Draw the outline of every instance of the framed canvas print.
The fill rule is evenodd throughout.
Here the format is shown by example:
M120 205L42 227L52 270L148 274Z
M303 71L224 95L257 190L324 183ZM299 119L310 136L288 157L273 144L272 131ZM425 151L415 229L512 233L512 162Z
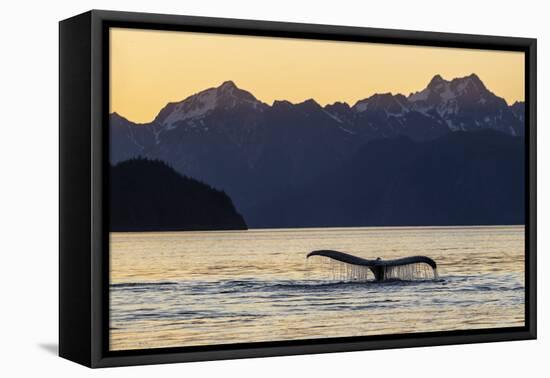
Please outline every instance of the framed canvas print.
M97 367L529 339L536 338L536 134L536 40L532 39L101 11L92 11L60 22L60 356L91 367Z

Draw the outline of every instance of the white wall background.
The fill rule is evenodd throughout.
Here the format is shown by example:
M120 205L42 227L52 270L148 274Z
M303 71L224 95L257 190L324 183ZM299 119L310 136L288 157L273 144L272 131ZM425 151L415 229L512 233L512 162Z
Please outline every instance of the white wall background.
M550 30L545 1L476 1L466 0L447 2L440 0L425 1L395 0L360 1L342 0L328 2L291 0L260 1L232 0L221 1L133 0L122 1L86 0L68 2L20 1L2 3L0 29L0 110L0 215L1 219L0 262L0 375L6 377L51 375L76 377L85 376L132 377L281 377L302 376L329 377L366 376L448 377L483 376L516 377L530 374L541 376L548 371L549 327L544 318L548 313L548 301L543 300L549 285L548 249L550 242L547 234L549 222L543 216L549 213L548 172L550 153L544 146L550 139L546 129L548 97ZM539 341L531 341L317 355L95 370L86 369L56 356L57 332L58 162L58 21L93 8L210 16L422 30L534 37L539 39L538 79L539 170L538 174L539 212Z

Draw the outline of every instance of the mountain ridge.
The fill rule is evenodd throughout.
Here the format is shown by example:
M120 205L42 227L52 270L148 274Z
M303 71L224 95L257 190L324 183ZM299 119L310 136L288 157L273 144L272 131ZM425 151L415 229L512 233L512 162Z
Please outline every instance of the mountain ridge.
M117 113L111 113L112 118L121 117L136 126L148 127L157 140L162 133L181 127L188 128L207 128L206 121L215 112L226 111L255 113L255 118L265 118L263 112L277 110L283 111L294 108L309 112L323 112L340 125L344 125L343 130L360 136L367 139L403 134L419 140L436 138L448 129L452 131L492 128L514 135L524 135L524 105L521 101L508 106L505 100L490 91L476 74L445 81L438 73L430 81L424 90L408 94L377 93L358 101L352 106L345 102L339 101L322 106L313 99L307 99L301 102L293 103L287 100L276 100L270 105L259 100L251 93L238 87L232 80L225 81L219 86L202 90L179 101L169 103L162 108L152 122L138 124Z
M403 136L418 142L434 140L453 132L492 129L511 136L523 136L524 105L517 103L511 106L478 83L479 78L471 75L449 81L436 74L424 90L411 101L403 94L375 94L351 106L343 101L322 106L312 99L295 104L285 100L275 101L270 105L257 100L251 93L241 89L233 82L227 81L218 87L208 88L181 101L168 104L160 111L155 121L147 124L135 124L117 113L110 116L110 164L141 156L166 162L177 171L225 191L246 219L253 206L305 181L311 180L325 171L337 167L370 141Z
M365 145L346 161L335 169L325 172L310 182L306 182L265 202L251 211L247 220L252 227L265 228L392 226L422 226L512 224L521 224L525 223L524 202L524 171L523 138L513 137L494 130L482 130L474 132L454 132L432 141L416 142L405 136L372 141Z
M352 109L357 109L358 105L378 96L390 96L398 98L403 98L409 101L416 102L421 94L428 89L434 89L437 85L444 84L458 85L461 82L476 83L493 95L499 97L489 91L481 79L474 73L463 77L459 77L448 80L444 79L440 74L436 74L429 82L426 88L416 92L411 92L408 96L400 92L394 94L391 92L375 93L362 99L357 100L353 106L345 101L337 101L323 105L320 104L313 98L306 99L295 103L285 99L274 99L271 105L259 100L250 92L238 87L234 81L230 80L225 81L217 87L211 87L192 94L186 97L181 100L167 103L150 122L134 122L117 112L110 113L110 115L117 115L122 117L133 123L144 125L163 121L165 117L163 116L166 111L175 105L182 104L193 99L216 91L217 90L223 92L227 90L231 92L236 91L249 97L249 101L261 104L265 107L272 107L276 104L284 103L295 106L309 102L315 103L324 109L330 108L338 104L342 104ZM507 106L511 107L517 103L524 103L524 101L517 100L512 104L508 105L507 101L502 99Z

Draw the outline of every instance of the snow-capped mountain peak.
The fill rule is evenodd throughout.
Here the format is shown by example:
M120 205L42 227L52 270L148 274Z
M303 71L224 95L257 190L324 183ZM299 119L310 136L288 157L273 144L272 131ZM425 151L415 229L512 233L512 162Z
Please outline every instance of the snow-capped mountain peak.
M261 110L267 106L258 100L250 93L237 87L233 81L225 81L218 87L210 88L188 97L180 102L170 103L162 109L155 119L155 123L160 123L164 129L173 129L179 124L202 119L215 109L222 109L227 110L232 109L238 106L246 106Z
M444 80L440 74L436 74L431 80L429 84L428 85L429 88L433 88L439 86L443 84L448 83L445 79Z
M437 74L430 81L427 87L423 90L412 94L408 96L408 101L413 103L418 102L427 102L434 103L440 101L440 100L447 101L451 99L456 96L451 89L450 82L442 78L441 75Z
M368 111L381 111L385 112L386 116L401 116L409 111L410 105L406 97L400 94L393 95L390 93L385 93L381 94L375 94L363 100L358 101L352 108L355 112L360 113Z
M429 116L441 117L451 130L467 130L483 128L489 128L503 130L514 135L522 135L521 125L517 124L518 119L522 123L520 118L513 115L505 100L488 90L480 78L475 73L470 75L450 80L445 80L439 75L434 76L424 90L409 95L408 100L413 110Z
M224 81L218 88L218 90L231 90L238 89L235 83L231 80L226 80L228 81Z
M489 92L481 80L475 73L461 78L456 78L450 81L444 79L438 74L433 77L426 88L424 90L409 94L408 101L412 103L423 102L434 104L442 101L445 102L453 100L461 96L480 96L487 92Z

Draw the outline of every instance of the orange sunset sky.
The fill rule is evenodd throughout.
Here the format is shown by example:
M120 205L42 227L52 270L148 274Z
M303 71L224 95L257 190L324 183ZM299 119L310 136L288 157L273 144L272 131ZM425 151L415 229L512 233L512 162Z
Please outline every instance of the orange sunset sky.
M524 100L524 53L515 52L445 48L278 38L112 28L110 32L110 85L111 95L110 112L116 112L134 122L150 122L168 102L179 101L202 90L219 85L226 80L233 80L238 87L249 91L260 100L269 104L276 100L284 99L296 103L312 98L323 105L337 101L345 101L352 104L375 93L401 93L406 95L424 88L436 73L448 80L476 73L490 90L503 98L510 104L517 100Z

